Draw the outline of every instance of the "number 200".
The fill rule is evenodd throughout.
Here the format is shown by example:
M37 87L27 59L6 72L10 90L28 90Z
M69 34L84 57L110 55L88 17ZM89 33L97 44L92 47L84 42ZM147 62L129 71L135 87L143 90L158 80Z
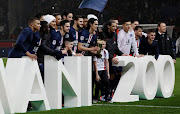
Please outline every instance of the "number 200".
M157 61L155 60L153 56L147 56L139 58L120 56L117 57L119 61L119 63L118 64L114 64L114 66L123 66L123 72L116 90L112 99L113 102L126 102L139 101L139 99L143 99L150 100L154 99L155 95L157 97L169 98L172 94L174 89L175 79L175 74L174 65L171 57L167 55L160 55Z

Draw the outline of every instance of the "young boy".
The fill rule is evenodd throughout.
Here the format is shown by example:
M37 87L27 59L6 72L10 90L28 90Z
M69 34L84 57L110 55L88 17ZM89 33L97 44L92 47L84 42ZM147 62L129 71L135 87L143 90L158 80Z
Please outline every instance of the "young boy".
M108 97L109 95L109 80L110 76L109 71L109 63L108 58L109 60L109 54L107 50L105 49L106 45L106 41L105 40L101 40L97 42L99 43L98 44L102 45L101 53L100 51L101 56L99 56L99 58L95 56L93 59L95 71L96 77L95 79L96 83L95 98L93 101L95 103L97 102L99 94L99 89L101 89L101 92L104 85L105 89L105 98L106 102L108 102L112 100Z
M67 52L67 53L62 55L61 60L64 64L64 57L67 56L75 56L76 55L74 51L73 53L72 47L73 49L74 40L69 38L68 38L64 40L63 49L64 50L68 51Z

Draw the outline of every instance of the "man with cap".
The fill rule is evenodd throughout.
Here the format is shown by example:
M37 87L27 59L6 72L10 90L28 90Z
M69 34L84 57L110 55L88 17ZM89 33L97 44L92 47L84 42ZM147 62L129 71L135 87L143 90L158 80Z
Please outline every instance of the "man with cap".
M60 31L55 30L56 24L56 18L52 15L46 15L44 18L44 20L48 22L50 29L50 35L51 45L51 49L58 51L63 54L68 52L62 51L61 52L61 48L63 43L63 38L66 33L64 33L63 29L62 31L60 26ZM60 25L61 27L61 22L64 23L64 19L63 22L61 20ZM69 32L69 30L66 31ZM68 22L67 19L66 21Z

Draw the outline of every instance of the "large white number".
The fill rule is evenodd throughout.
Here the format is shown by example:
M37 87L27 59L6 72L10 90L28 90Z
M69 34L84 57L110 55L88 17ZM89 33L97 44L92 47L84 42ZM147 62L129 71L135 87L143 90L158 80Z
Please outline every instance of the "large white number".
M175 75L174 66L172 58L168 55L160 55L157 62L153 56L146 56L141 58L125 57L116 57L119 59L119 63L116 65L114 63L114 66L124 66L123 69L123 73L113 97L112 101L115 102L124 102L137 101L137 98L136 98L132 97L132 95L137 95L134 97L137 97L138 94L140 99L145 99L150 100L154 99L155 95L157 97L161 97L166 98L171 97L174 87L175 79Z
M157 62L158 70L159 81L158 84L158 88L157 92L156 97L160 97L167 98L171 97L172 94L174 89L175 79L175 73L174 64L172 58L170 56L162 55L160 56L159 57Z
M119 61L120 62L116 65L114 63L114 66L125 66L123 68L123 73L122 75L119 83L112 99L113 102L126 102L139 101L139 96L137 95L130 95L132 90L135 83L135 81L137 77L137 73L138 69L136 65L136 58L132 57L118 56L120 57L117 57Z
M157 69L156 65L156 61L153 56L144 56L146 57L137 58L138 65L139 69L138 74L136 81L136 82L133 89L132 94L136 94L139 95L140 100L141 99L145 99L150 100L154 99L154 98L156 94L158 83Z

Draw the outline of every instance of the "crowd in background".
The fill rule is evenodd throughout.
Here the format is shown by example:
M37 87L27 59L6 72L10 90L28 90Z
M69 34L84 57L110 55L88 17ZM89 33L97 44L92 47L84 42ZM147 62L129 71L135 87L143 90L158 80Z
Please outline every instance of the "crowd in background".
M177 29L174 30L179 30L178 19L179 16L180 2L179 0L174 0L170 1L166 0L150 0L152 1L146 0L135 0L131 1L123 0L108 0L107 4L103 12L101 13L97 12L93 10L85 9L78 9L78 7L82 1L83 0L76 0L76 2L73 1L75 0L58 0L60 1L54 0L49 1L43 0L31 0L27 1L21 0L1 0L0 3L0 41L11 41L16 40L18 36L20 31L25 27L27 26L27 22L30 17L38 12L43 12L51 14L54 12L61 12L61 13L66 10L68 10L72 11L76 15L85 15L91 13L95 14L96 15L102 18L98 20L101 20L99 24L102 24L113 17L115 17L119 20L119 24L122 24L122 20L125 18L134 18L138 19L141 24L154 24L160 21L164 21L168 25L175 25ZM177 39L176 35L173 39Z

